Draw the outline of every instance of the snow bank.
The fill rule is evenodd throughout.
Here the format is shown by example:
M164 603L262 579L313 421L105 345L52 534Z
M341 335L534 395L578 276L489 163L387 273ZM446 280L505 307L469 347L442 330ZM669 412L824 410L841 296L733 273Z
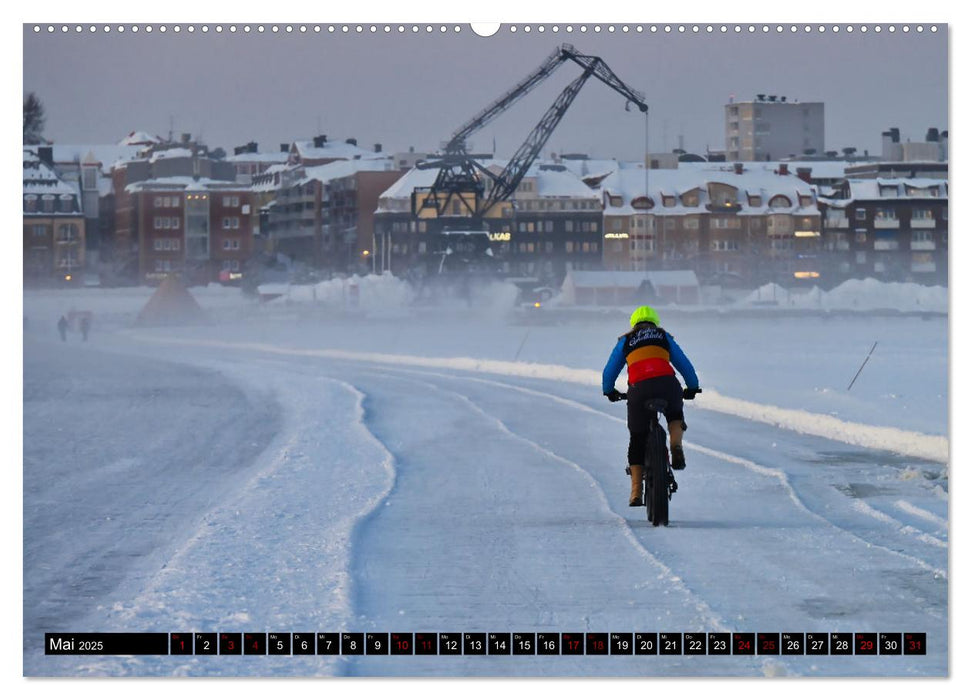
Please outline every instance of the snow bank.
M696 400L695 407L728 414L798 432L830 439L867 448L884 450L945 463L949 460L948 438L896 428L870 425L841 420L831 416L727 397L707 389ZM442 369L562 381L600 387L601 375L598 371L556 365L479 359L464 357L432 357L319 349L297 349L262 343L172 339L156 336L137 334L133 337L159 342L242 349L296 356L320 357L351 361Z
M948 291L946 287L936 286L927 286L911 283L882 282L871 278L861 280L848 280L826 293L816 286L808 290L788 289L773 283L763 285L735 304L741 307L776 306L792 309L849 310L857 311L892 310L904 312L919 312L948 313Z

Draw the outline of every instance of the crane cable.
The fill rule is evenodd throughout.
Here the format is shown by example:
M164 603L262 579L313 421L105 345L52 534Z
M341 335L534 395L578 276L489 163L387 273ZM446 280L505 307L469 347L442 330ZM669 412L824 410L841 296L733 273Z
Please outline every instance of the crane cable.
M645 119L645 198L647 202L651 201L649 190L650 157L649 142L649 111L644 111ZM645 230L642 242L647 239L650 229L648 226L648 219L645 217ZM653 214L650 219L653 224ZM633 243L633 236L630 241ZM645 261L645 271L646 269L646 259ZM650 209L645 210L650 212Z

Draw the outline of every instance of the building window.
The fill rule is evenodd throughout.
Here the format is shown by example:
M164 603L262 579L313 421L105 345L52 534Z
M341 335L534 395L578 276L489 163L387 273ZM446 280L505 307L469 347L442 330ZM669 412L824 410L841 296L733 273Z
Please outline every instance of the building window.
M223 196L223 206L227 208L235 208L239 207L239 196Z
M154 206L157 208L162 208L163 206L163 198L160 196L156 196L154 199Z
M48 233L48 228L44 225L33 225L32 232L34 237L47 237Z
M552 220L548 220L544 222L544 232L549 233L553 232L553 222Z
M572 253L574 248L574 243L571 241L566 241L565 244L565 252L568 253Z
M866 210L858 207L855 211L855 219L858 221L864 221L866 218Z
M545 244L545 250L548 254L553 252L553 242L551 241L546 241Z
M783 195L776 195L769 200L769 208L788 208L792 206L791 200L787 197Z
M568 232L573 232L574 228L574 224L573 220L569 219L565 221L565 231Z
M525 233L526 231L526 222L519 222L518 227L519 232L521 233Z
M42 208L43 212L48 213L53 213L54 209L54 195L43 195L41 199L42 203Z
M154 217L153 226L153 228L157 230L162 228L162 217Z
M177 217L173 217L172 220L172 229L177 230L179 229L180 225L180 219Z
M897 219L896 210L891 207L880 207L876 209L874 217L876 221L889 221Z
M160 251L163 249L162 244L162 239L155 239L153 243L153 247L155 251Z
M610 230L614 232L619 232L623 231L623 223L622 219L617 218L613 218L611 221L611 226Z

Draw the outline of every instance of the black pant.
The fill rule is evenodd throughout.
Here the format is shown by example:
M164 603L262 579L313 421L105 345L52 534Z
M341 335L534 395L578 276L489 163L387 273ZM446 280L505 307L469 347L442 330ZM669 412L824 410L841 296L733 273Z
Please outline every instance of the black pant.
M676 420L683 421L683 388L675 375L668 375L645 380L632 385L628 389L628 428L630 432L630 440L628 450L628 465L643 465L645 460L647 433L651 415L647 404L653 399L664 399L667 403L664 414L668 423Z

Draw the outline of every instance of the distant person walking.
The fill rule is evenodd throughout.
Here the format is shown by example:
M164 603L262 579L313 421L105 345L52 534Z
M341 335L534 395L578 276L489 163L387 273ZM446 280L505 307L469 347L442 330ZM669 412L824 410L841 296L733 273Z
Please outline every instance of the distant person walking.
M88 335L90 328L90 316L83 316L80 321L80 328L82 335L83 341L86 341L88 339Z
M60 337L62 341L66 341L66 335L68 324L67 319L62 315L58 321L57 326Z

